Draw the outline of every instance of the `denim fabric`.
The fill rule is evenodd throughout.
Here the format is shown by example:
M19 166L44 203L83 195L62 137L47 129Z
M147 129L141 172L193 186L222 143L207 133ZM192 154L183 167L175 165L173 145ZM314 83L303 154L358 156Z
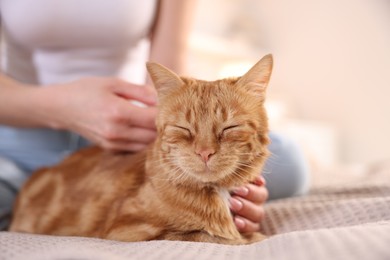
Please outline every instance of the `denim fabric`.
M28 174L22 170L14 163L6 158L0 157L0 230L4 230L8 225L10 220L12 207L16 196L18 191L28 176Z
M89 144L88 141L76 134L66 131L61 131L41 128L33 129L14 128L0 125L0 156L8 158L15 163L24 171L30 173L38 168L52 165L57 163L69 154Z
M298 144L285 136L273 133L270 133L271 143L269 147L271 154L265 165L263 172L263 175L267 182L267 187L269 191L269 199L276 199L304 194L308 191L310 178L308 163L303 153Z

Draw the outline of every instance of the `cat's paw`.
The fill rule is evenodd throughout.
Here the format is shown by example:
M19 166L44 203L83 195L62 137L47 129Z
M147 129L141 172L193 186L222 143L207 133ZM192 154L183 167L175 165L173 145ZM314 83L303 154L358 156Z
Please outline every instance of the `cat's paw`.
M259 232L254 232L252 233L243 233L242 236L245 241L245 244L249 244L259 242L266 239L268 237Z

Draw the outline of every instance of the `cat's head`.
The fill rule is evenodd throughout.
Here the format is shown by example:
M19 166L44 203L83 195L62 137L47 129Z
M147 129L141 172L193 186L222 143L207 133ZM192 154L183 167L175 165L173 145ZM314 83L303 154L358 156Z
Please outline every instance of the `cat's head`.
M231 78L214 81L205 81L177 76L174 72L156 63L148 63L147 68L157 90L159 99L159 112L157 120L158 137L155 144L161 156L156 163L163 165L165 169L169 169L170 179L182 182L186 181L219 185L225 187L237 186L252 180L260 173L265 160L268 155L267 146L269 142L267 118L264 107L265 93L271 74L273 62L272 55L266 55L243 76L239 78Z

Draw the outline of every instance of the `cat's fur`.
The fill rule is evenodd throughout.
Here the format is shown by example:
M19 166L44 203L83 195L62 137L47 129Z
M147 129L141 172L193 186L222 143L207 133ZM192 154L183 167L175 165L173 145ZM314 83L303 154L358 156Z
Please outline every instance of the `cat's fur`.
M15 205L13 219L10 231L44 234L96 237L124 241L135 241L159 239L197 241L231 244L244 244L262 240L264 236L260 233L240 234L235 227L225 196L233 188L251 182L261 172L264 162L268 155L267 145L269 141L267 119L264 104L265 90L269 80L272 68L272 55L267 55L242 77L221 80L210 82L180 77L162 66L154 63L147 63L148 71L157 89L159 98L159 113L157 120L158 137L148 150L137 153L110 153L96 147L88 148L75 153L56 166L36 172L21 190Z

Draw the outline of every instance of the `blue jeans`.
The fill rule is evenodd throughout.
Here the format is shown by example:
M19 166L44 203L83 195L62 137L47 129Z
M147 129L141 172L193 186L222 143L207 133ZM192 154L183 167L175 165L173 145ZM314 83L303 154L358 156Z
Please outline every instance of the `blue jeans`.
M19 129L0 126L0 230L4 229L8 223L13 201L22 184L35 169L45 166L53 165L61 160L70 153L83 147L88 145L87 141L76 134L64 131L58 131L46 129ZM271 154L264 168L263 175L267 182L267 186L270 195L270 199L276 199L298 195L305 193L308 189L309 177L308 169L306 161L298 145L289 139L270 132L271 142L269 146Z
M294 196L301 195L307 192L309 188L309 182L310 180L308 163L299 145L289 138L271 132L270 135L271 141L269 148L271 154L267 161L263 170L263 175L267 182L267 186L269 193L269 200Z

